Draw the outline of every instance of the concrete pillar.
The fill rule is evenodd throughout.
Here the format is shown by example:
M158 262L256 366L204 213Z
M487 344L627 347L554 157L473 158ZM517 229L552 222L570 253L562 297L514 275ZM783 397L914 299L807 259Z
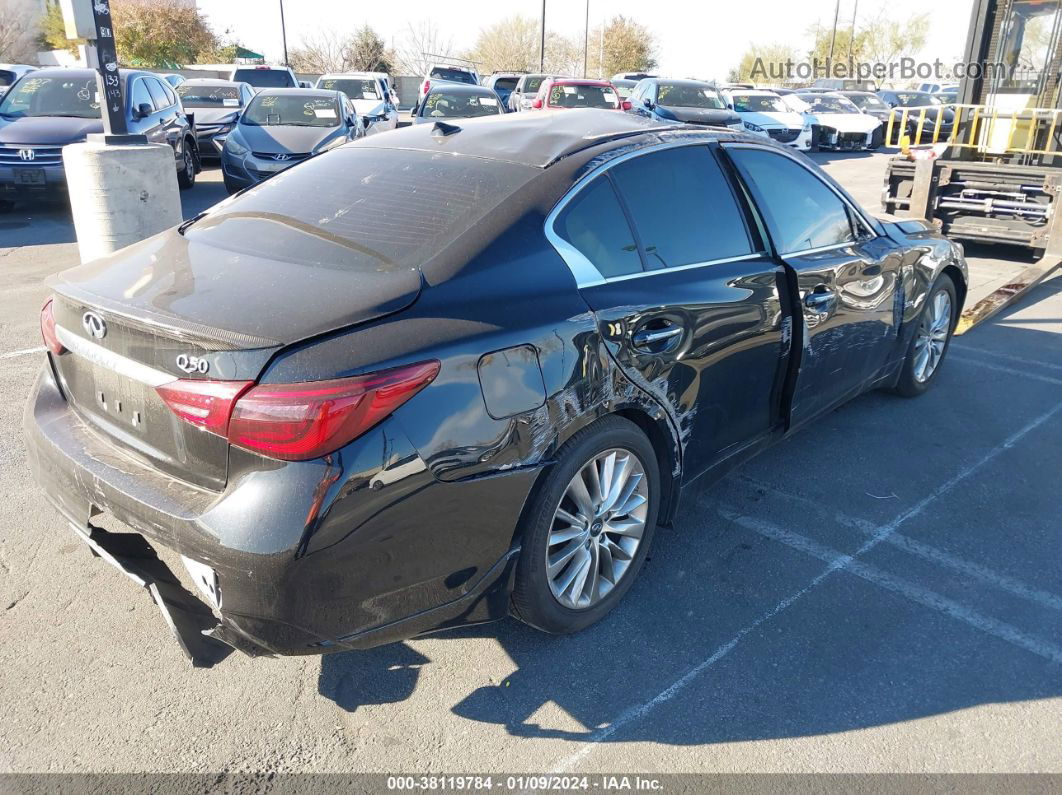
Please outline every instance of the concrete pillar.
M91 140L63 147L63 161L82 263L96 259L176 225L183 221L173 148L166 144L109 144Z

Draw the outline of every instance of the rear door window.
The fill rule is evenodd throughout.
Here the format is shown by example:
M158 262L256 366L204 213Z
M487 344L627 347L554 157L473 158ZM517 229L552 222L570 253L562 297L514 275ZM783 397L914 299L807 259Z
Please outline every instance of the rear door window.
M162 111L174 104L170 102L168 97L160 82L153 78L145 78L144 81L147 85L149 91L156 111Z
M687 146L646 154L620 164L612 169L615 181L630 211L634 225L645 252L647 268L651 269L677 267L749 255L754 251L742 213L729 183L711 151L705 146Z
M785 255L855 242L857 238L853 227L850 207L825 182L790 157L758 148L730 148L728 152L757 197L757 202L780 254Z
M555 232L588 260L603 277L608 278L642 272L642 264L633 236L610 179L605 175L596 179L573 198L559 215L554 225Z

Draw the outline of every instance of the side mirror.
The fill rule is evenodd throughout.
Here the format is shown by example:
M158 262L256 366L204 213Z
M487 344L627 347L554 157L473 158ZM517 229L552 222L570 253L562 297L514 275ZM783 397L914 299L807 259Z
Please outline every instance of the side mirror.
M543 106L543 101L539 98L535 98L531 103L531 107L535 109L541 109Z
M653 106L652 100L647 97L642 100L642 103L646 109L652 110Z
M135 110L136 116L139 120L145 118L151 115L154 111L153 106L146 103L140 103Z

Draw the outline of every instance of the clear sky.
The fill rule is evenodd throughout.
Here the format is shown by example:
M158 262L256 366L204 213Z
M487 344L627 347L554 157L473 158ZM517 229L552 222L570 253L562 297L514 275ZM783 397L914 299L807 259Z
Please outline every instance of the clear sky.
M800 52L808 49L807 29L817 22L831 26L836 0L593 0L589 3L590 27L618 13L631 17L653 29L660 44L660 72L724 79L750 43L792 43ZM387 41L399 40L408 24L431 18L445 36L451 37L457 51L472 45L479 30L513 13L538 18L542 8L540 0L379 0L358 3L347 0L285 0L289 50L299 45L300 38L325 29L340 32L368 23ZM931 14L930 40L922 57L950 62L961 56L973 0L858 0L858 17L865 20L885 10L891 18L901 20L918 12ZM198 5L219 32L227 30L249 48L263 53L271 60L279 60L282 52L280 29L279 0L198 0ZM547 28L568 35L582 35L586 5L580 0L546 0ZM840 0L840 25L850 25L857 0Z

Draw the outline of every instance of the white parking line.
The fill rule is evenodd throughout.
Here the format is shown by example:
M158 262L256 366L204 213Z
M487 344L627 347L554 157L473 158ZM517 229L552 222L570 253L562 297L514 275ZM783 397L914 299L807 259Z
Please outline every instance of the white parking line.
M1062 385L1062 378L1058 378L1031 372L1027 370L1014 368L982 361L949 351L950 358L964 364L972 365L995 371L1018 376L1056 385Z
M966 344L960 344L954 341L951 344L951 350L958 350L964 353L974 355L985 355L1002 359L1016 364L1020 364L1057 370L1062 370L1062 363L1057 364L1016 356L1012 354L993 351L978 347Z
M888 544L920 558L946 567L1049 609L1062 610L1062 596L1036 588L1008 575L1001 574L979 564L969 561L897 532L884 539ZM822 502L808 498L769 485L742 474L738 479L754 487L807 507L822 510ZM865 534L873 534L877 527L871 522L835 511L833 518L839 525L851 528Z
M650 700L630 708L607 725L592 732L588 740L574 753L560 760L552 771L562 773L571 769L589 755L597 746L628 724L644 716L682 691L701 674L727 655L750 633L785 610L815 588L832 574L847 567L859 557L883 541L905 522L921 513L934 501L1005 451L1010 449L1028 434L1049 420L1062 409L1061 403L1016 432L976 461L966 467L926 497L888 523L882 526L855 553L839 555L832 560L825 569L804 587L787 597L738 632L728 641L719 647L706 659L692 667L682 676Z
M1011 625L982 614L938 593L895 576L862 561L852 560L843 568L848 572L930 608L946 614L977 629L1006 641L1053 662L1062 663L1062 648L1044 640L1034 637ZM777 526L765 521L742 515L732 510L720 509L719 514L738 525L825 561L835 560L839 553L804 536Z
M9 352L0 354L0 359L5 359L17 357L25 355L40 353L46 350L46 348L42 346L38 347Z

